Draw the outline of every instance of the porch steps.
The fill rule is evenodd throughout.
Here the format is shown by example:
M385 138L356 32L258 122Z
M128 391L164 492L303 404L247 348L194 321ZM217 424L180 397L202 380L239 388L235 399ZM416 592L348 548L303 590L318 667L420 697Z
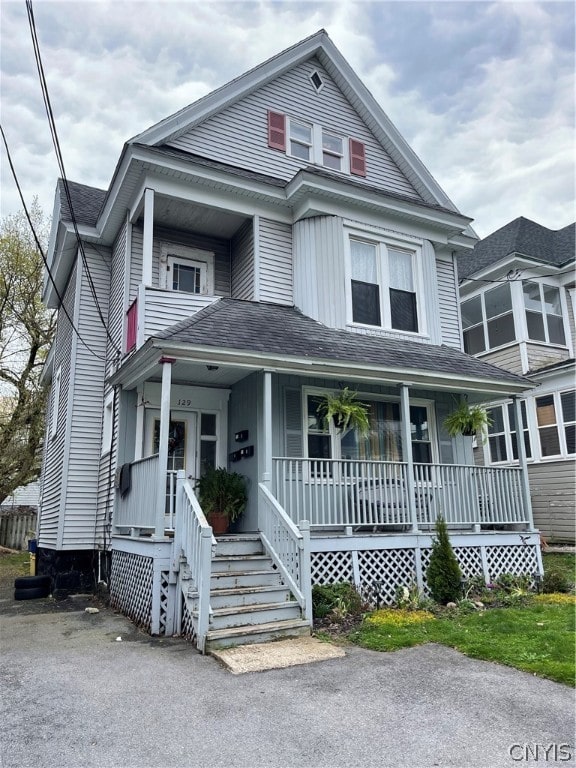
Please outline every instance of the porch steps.
M299 604L293 600L290 590L282 581L280 574L273 566L271 559L265 554L258 534L243 534L218 537L215 555L212 560L210 603L211 607L211 623L206 639L206 651L243 644L268 642L275 639L310 634L310 625L302 617Z

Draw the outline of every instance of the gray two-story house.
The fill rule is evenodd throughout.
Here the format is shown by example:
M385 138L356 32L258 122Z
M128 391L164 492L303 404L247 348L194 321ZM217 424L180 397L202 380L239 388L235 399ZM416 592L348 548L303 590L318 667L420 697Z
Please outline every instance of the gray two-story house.
M535 385L521 401L523 431L535 524L546 539L553 542L575 543L576 476L576 373L574 357L575 330L574 319L575 295L575 223L555 231L523 217L519 217L477 243L473 250L458 255L464 348L468 353L531 379ZM477 447L476 460L487 466L512 466L518 462L516 419L512 405L503 398L491 403L489 439Z
M464 575L541 571L539 537L533 526L525 467L474 467L472 437L448 435L443 421L463 396L471 403L521 395L531 382L462 352L455 251L472 248L477 240L470 222L447 197L322 30L126 142L107 191L59 182L49 256L52 278L46 281L45 301L59 311L58 333L45 373L53 382L46 439L39 535L40 567L66 582L81 581L87 570L109 583L113 604L154 633L186 633L202 648L310 630L312 584L347 580L391 603L397 586L417 582L423 589L435 519L445 517ZM227 467L246 477L249 505L230 536L215 538L195 495L195 481L211 467ZM323 422L319 408L325 396L349 387L368 413L368 435Z

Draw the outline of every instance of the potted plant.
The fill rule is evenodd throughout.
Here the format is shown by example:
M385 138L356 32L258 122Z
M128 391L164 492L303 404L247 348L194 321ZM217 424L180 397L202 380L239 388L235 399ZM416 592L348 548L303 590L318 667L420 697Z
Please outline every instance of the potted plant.
M196 482L196 487L199 503L213 529L214 534L222 534L227 532L230 525L236 521L244 512L247 502L246 480L242 475L221 468L211 468Z
M481 406L477 405L471 407L465 399L461 399L456 409L444 420L444 425L450 436L464 435L465 436L475 436L479 431L484 438L487 433L487 429L492 423L485 408Z
M356 430L360 436L365 437L370 433L370 424L368 416L369 406L356 400L358 393L345 387L335 394L328 394L323 397L316 411L323 422L324 428L328 429L331 419L340 431Z

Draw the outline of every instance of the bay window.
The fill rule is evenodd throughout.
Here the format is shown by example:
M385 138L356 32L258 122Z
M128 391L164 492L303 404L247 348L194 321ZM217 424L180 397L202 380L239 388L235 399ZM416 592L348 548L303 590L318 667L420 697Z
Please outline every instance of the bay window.
M464 348L467 353L474 355L504 345L516 339L512 303L511 288L509 283L504 283L494 288L489 289L479 295L465 301L461 305L461 312L464 342Z
M524 301L528 338L531 340L563 345L565 344L564 324L560 298L560 292L558 288L541 283L531 282L523 282Z
M381 241L370 241L350 236L351 318L353 323L416 333L419 331L418 305L415 269L415 252L387 244Z

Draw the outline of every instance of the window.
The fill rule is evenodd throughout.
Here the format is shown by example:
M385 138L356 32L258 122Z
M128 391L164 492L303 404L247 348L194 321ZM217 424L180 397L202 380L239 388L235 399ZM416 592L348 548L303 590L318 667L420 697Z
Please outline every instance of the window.
M464 348L467 353L472 355L504 345L515 340L515 331L510 284L504 283L462 303L461 309L464 343Z
M518 461L518 449L515 408L514 403L495 407L488 410L488 414L492 422L488 427L488 446L490 462L495 463ZM528 427L525 401L521 401L522 429L525 448L527 458L531 458L531 447Z
M310 79L316 91L319 92L322 90L324 84L322 79L320 75L316 70L310 75Z
M342 170L344 152L343 139L323 131L322 134L322 164L327 167L340 171Z
M341 136L316 123L312 123L288 117L284 114L268 110L268 146L303 161L353 175L366 177L366 151L364 143L354 138ZM311 80L319 91L323 85L318 86L313 73Z
M563 345L565 344L564 324L560 299L560 292L558 288L540 283L530 282L523 282L524 301L528 338L531 340Z
M389 461L403 461L400 403L390 401L372 401L365 397L360 400L369 406L370 435L361 439L353 429L345 433L340 432L331 424L326 430L316 411L323 397L319 394L307 394L306 399L307 454L308 458ZM412 404L410 408L410 426L413 461L421 463L433 463L433 450L431 420L431 406Z
M312 126L289 119L289 153L293 156L308 161L311 159L312 145Z
M160 277L161 287L171 290L200 295L212 295L214 291L214 253L181 246L163 245L161 252L161 270Z
M50 438L53 439L56 437L58 426L60 397L61 389L61 365L57 370L53 382L53 394L52 407L50 431Z
M106 455L111 451L112 444L114 413L114 393L110 392L105 399L104 408L103 421L102 438L101 455Z
M383 327L415 333L419 331L417 292L415 284L415 252L401 249L381 242L370 242L351 237L349 241L350 248L351 298L351 312L352 322L370 326Z
M576 418L575 389L562 392L543 396L536 398L536 413L541 455L543 459L552 456L575 455Z
M208 469L216 468L217 431L216 418L216 414L202 413L200 417L200 475L203 476Z

